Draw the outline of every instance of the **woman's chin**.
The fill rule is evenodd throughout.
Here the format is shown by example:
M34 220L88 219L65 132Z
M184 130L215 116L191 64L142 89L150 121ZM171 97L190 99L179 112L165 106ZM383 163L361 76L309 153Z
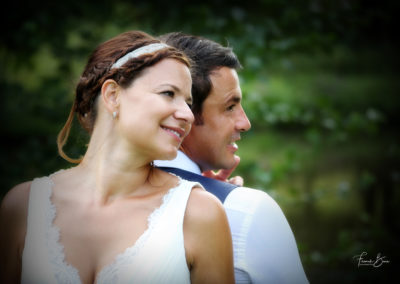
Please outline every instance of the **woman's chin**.
M172 151L168 151L164 152L161 158L158 158L158 160L171 160L175 159L177 155L177 151L179 151L175 148L173 149L170 150Z

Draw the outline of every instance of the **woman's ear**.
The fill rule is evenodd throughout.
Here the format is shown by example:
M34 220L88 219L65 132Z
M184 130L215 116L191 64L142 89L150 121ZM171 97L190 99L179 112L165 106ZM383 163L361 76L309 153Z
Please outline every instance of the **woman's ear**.
M111 79L107 79L103 84L101 90L101 95L105 108L112 114L118 112L119 104L119 97L121 89L119 85L113 80Z

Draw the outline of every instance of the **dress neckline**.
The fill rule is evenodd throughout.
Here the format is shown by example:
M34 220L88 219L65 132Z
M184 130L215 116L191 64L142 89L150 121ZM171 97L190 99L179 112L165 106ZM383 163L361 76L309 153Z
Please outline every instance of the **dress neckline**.
M178 175L178 184L167 191L162 198L161 204L152 211L147 218L147 227L144 231L131 246L129 246L121 252L116 254L112 261L101 268L95 276L95 283L101 283L103 278L109 279L109 275L117 272L119 266L131 260L143 246L150 235L153 229L157 225L158 221L163 214L168 204L172 198L174 192L178 190L182 184L182 180ZM57 280L67 279L74 280L70 283L82 283L79 273L79 270L65 260L65 250L63 245L60 241L60 229L54 223L57 212L56 206L52 203L51 199L53 192L54 183L51 177L55 174L45 177L48 183L47 192L48 192L46 200L48 210L48 214L46 219L47 225L46 241L49 245L49 249L50 257L56 265L60 270L65 271L64 275L61 278L56 276Z

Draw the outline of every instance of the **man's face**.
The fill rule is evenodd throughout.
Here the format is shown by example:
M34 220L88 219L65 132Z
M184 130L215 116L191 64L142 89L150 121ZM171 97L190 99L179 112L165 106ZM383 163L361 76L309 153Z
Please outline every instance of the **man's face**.
M241 104L242 95L236 70L225 67L213 71L210 77L212 84L212 88L210 94L204 102L202 108L202 117L203 123L199 125L193 124L190 133L185 139L182 145L185 153L195 162L199 165L202 171L231 168L235 165L234 155L238 148L235 142L240 139L240 133L249 130L251 126Z

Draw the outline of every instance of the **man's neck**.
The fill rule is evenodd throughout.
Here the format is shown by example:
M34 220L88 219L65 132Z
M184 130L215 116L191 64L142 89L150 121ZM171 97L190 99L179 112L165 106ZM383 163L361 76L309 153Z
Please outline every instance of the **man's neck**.
M201 171L199 166L189 158L186 154L181 151L178 151L177 157L173 160L156 160L154 161L154 165L160 167L171 167L180 169L192 172L197 174L201 174Z

